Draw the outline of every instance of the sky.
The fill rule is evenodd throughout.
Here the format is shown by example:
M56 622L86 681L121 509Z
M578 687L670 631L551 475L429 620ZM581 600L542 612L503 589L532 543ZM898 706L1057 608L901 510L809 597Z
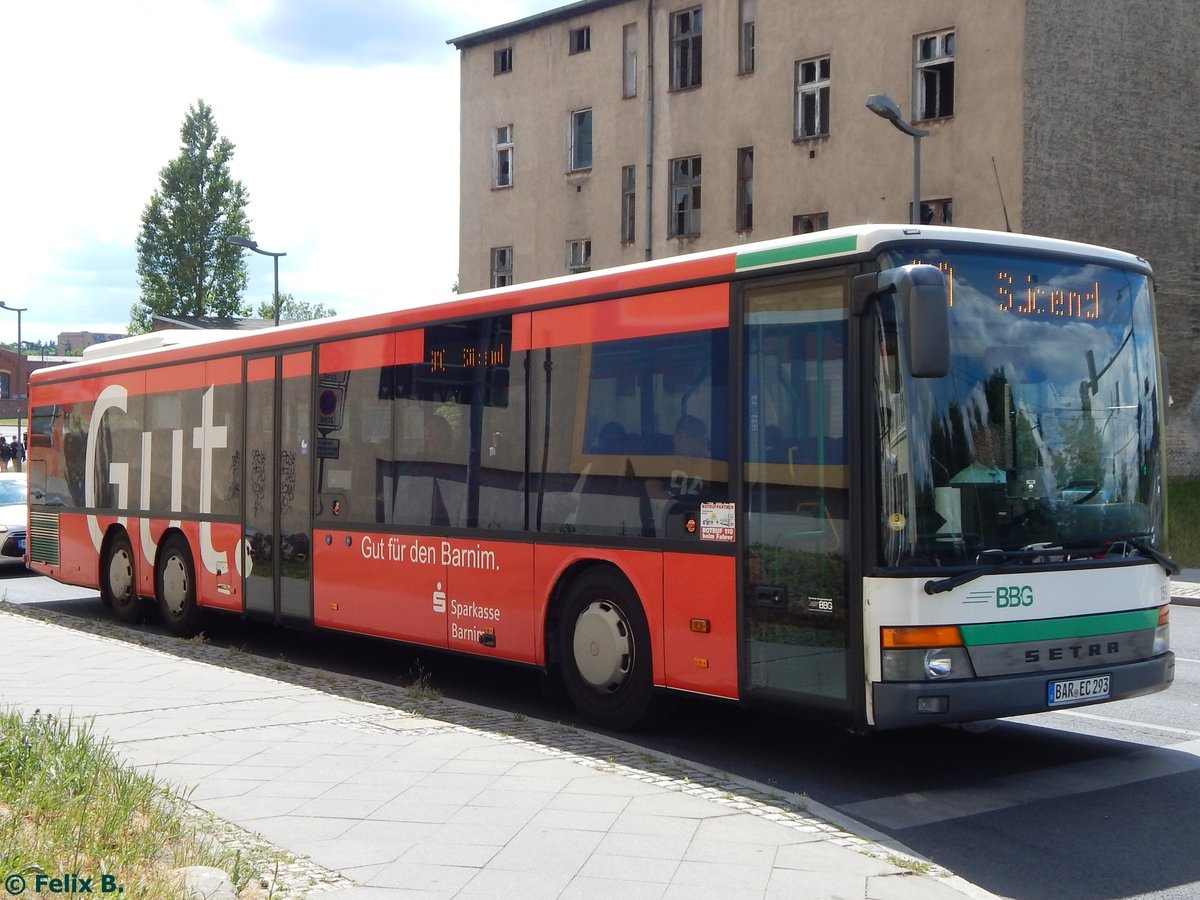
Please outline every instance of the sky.
M23 340L54 340L61 331L125 332L137 297L136 244L142 210L159 185L159 171L180 153L180 128L190 108L201 98L211 107L221 134L236 145L230 173L247 188L253 236L264 249L288 254L280 260L280 291L344 314L365 313L445 299L457 279L459 59L447 40L564 4L551 0L165 0L59 0L53 3L4 2L0 7L0 302L28 310L20 316ZM272 259L247 252L248 300L254 308L272 296ZM16 341L16 317L0 311L0 342Z

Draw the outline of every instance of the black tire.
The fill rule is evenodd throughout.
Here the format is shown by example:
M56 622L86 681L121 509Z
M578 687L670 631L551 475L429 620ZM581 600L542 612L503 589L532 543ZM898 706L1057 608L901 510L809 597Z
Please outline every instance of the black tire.
M101 560L99 576L100 592L103 603L111 608L115 617L120 621L130 624L140 624L145 618L145 607L136 591L134 560L132 547L127 534L122 530L107 541Z
M199 611L196 602L196 587L194 566L187 542L181 535L175 534L163 544L156 570L155 583L156 597L164 625L174 634L181 637L191 637L198 631Z
M654 699L649 631L644 611L636 594L625 579L613 570L601 567L587 572L568 591L560 617L558 643L563 684L573 704L585 718L596 725L617 730L632 729L649 717Z

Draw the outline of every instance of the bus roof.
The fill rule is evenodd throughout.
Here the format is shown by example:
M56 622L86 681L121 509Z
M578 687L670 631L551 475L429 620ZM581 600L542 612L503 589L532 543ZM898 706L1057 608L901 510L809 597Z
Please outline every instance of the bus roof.
M120 368L120 361L152 361L156 365L215 354L204 349L221 345L221 353L245 353L376 332L416 327L433 320L441 321L505 311L519 312L596 296L626 294L670 284L731 277L740 273L869 254L882 246L906 242L921 244L971 244L1006 247L1019 251L1083 256L1119 266L1150 271L1145 260L1132 254L1088 244L1021 234L942 226L871 224L840 228L644 262L479 291L394 310L284 324L278 327L251 331L173 329L90 346L78 363L34 371L29 378L34 382L67 380L97 371Z

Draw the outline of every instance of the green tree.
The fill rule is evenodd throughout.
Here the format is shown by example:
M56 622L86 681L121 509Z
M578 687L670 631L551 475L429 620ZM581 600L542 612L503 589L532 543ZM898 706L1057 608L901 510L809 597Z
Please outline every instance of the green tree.
M160 170L160 184L143 211L137 244L140 299L131 310L130 334L149 331L152 315L243 316L250 312L241 299L247 283L246 265L241 248L227 243L226 238L235 235L251 236L245 209L248 201L245 188L228 170L235 146L219 133L211 108L201 100L190 108L181 128L181 154Z
M336 315L336 310L330 307L326 307L324 303L313 303L302 301L298 301L289 293L280 293L280 321L307 321ZM265 300L258 306L257 313L260 318L269 319L274 319L274 307L271 300Z

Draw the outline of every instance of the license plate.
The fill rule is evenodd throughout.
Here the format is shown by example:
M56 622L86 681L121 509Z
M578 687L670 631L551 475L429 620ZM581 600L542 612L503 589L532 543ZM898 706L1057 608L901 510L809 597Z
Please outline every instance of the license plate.
M1047 701L1049 706L1054 707L1088 702L1108 698L1110 694L1110 673L1093 676L1064 680L1056 680L1048 682Z

